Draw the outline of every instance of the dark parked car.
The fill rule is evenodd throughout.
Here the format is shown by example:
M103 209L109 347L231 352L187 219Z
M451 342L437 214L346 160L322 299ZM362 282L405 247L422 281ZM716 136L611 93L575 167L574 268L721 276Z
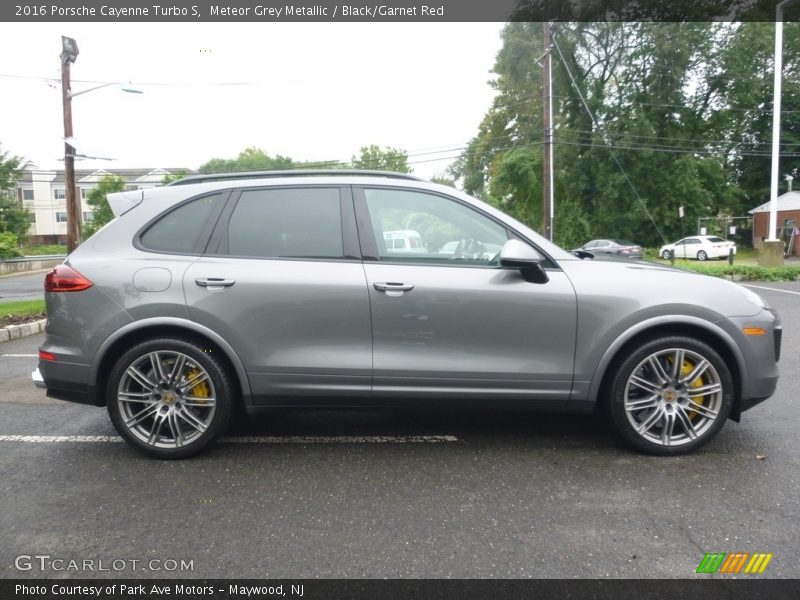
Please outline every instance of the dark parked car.
M682 454L709 442L727 422L774 394L782 330L777 314L755 293L730 281L641 261L585 260L554 245L517 220L457 190L403 174L342 171L193 176L161 188L111 193L107 199L116 217L46 276L47 327L33 380L52 397L106 407L119 434L138 451L164 458L186 457L201 450L224 433L235 409L252 413L276 407L370 406L380 403L438 405L480 402L588 413L600 406L610 417L621 437L634 448L654 454ZM388 247L385 233L403 229L419 235L419 248ZM457 239L456 249L443 255L438 249Z
M594 253L618 255L629 258L638 259L643 259L643 250L641 246L625 240L611 239L600 239L593 240L578 249Z

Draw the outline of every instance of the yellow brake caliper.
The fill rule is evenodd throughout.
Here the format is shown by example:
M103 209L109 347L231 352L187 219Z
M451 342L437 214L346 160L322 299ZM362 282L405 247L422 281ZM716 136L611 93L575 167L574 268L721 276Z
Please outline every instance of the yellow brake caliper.
M204 398L208 398L210 396L210 392L207 381L203 381L194 385L190 390L193 396L200 399ZM188 381L201 374L200 370L195 368L189 371L187 378Z
M688 360L684 360L681 370L681 375L685 376L691 373L694 367ZM697 377L694 381L689 384L689 387L697 388L703 385L702 375ZM699 413L692 411L688 413L689 420L694 420ZM702 405L703 403L703 397L694 399L694 403Z

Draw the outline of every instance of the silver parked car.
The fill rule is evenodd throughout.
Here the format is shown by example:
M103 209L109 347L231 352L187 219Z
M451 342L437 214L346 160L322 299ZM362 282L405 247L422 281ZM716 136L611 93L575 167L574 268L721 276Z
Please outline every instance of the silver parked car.
M641 246L629 241L616 239L599 239L590 241L577 250L588 251L593 254L605 254L621 256L626 258L639 259L643 259L643 249Z
M400 174L342 171L193 176L161 188L122 192L108 196L115 218L46 276L47 328L34 381L52 397L106 407L114 426L125 440L142 452L164 458L188 457L210 444L225 431L235 409L253 413L276 406L364 406L379 403L440 405L473 401L579 412L606 411L623 439L636 449L655 454L681 454L695 449L713 438L727 422L771 395L776 387L781 336L778 315L757 295L735 283L649 263L605 259L584 260L557 247L521 223L490 206L453 189ZM406 253L387 246L387 231L416 231L422 246ZM462 247L497 251L439 253L453 239Z

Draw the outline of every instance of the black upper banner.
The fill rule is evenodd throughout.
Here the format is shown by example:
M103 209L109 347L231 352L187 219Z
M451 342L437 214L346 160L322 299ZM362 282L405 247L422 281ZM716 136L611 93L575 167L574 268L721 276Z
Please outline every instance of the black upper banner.
M163 0L76 0L4 0L0 5L0 20L23 22L204 22L365 22L374 21L379 22L584 21L775 21L777 0L423 0L385 0L337 2L318 0L277 1L273 0ZM783 20L791 21L800 18L800 1L787 8Z

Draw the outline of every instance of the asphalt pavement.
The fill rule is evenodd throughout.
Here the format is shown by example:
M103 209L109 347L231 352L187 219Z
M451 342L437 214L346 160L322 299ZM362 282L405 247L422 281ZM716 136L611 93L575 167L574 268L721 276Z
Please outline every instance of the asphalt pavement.
M715 440L693 455L674 458L645 457L622 447L606 425L594 417L494 411L438 412L415 410L331 411L278 411L233 431L233 436L266 436L263 443L224 442L192 460L166 462L143 458L123 443L112 441L62 441L64 436L113 441L115 435L104 410L47 399L29 384L40 335L0 346L0 577L134 576L139 577L410 577L415 578L552 577L675 578L700 577L694 573L706 552L762 552L775 554L764 575L742 577L800 577L800 446L797 435L800 412L796 374L800 371L800 283L762 284L756 289L780 312L784 325L781 379L775 397L743 415L741 424L729 422ZM38 554L68 560L126 560L124 569L91 573L14 568L16 556ZM191 562L191 569L164 572L168 560ZM287 443L299 436L323 436L324 443ZM440 436L440 443L415 443L422 436ZM8 435L31 436L33 441L6 441ZM341 443L353 436L367 436L372 441Z
M44 295L44 278L49 269L28 274L16 275L8 275L0 278L0 303L4 302L43 299Z

